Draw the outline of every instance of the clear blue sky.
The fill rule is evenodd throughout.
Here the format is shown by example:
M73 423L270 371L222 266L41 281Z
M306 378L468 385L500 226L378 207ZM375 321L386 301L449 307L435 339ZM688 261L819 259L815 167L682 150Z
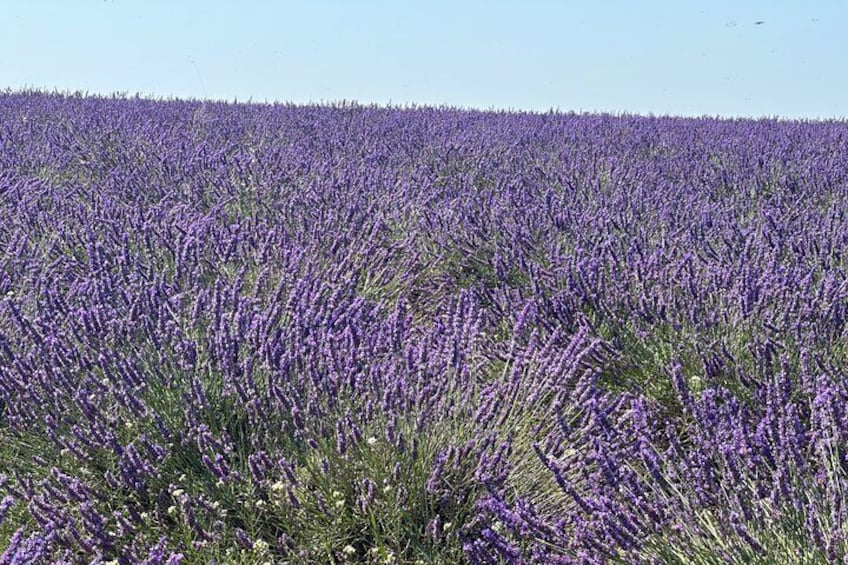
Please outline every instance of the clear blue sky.
M167 96L247 100L313 101L356 100L361 102L439 104L484 108L547 109L693 115L812 117L848 117L848 2L843 0L795 1L776 0L580 1L340 1L89 0L0 0L0 88L38 87L106 93L117 91Z

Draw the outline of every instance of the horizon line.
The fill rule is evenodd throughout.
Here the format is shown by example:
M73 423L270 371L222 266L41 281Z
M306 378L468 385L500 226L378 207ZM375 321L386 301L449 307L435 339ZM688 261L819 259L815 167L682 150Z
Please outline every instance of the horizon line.
M28 85L16 87L7 87L0 89L0 97L19 95L45 95L63 98L115 100L142 100L154 102L183 102L205 104L305 107L331 108L352 107L391 110L444 110L490 114L582 116L603 116L623 118L673 119L694 120L797 122L802 123L848 123L848 116L784 116L776 114L746 115L734 115L715 113L687 114L664 112L597 109L563 109L559 106L551 106L547 109L510 107L492 105L485 107L445 102L435 103L409 101L397 102L364 101L353 98L322 99L303 101L264 98L260 101L250 96L245 99L190 95L186 96L137 91L115 90L108 92L43 86Z

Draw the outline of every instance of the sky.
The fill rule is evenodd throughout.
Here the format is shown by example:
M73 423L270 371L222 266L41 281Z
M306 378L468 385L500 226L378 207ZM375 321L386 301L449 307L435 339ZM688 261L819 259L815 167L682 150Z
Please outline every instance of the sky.
M251 1L177 0L0 0L0 89L38 88L106 94L117 92L155 96L248 101L330 102L343 100L382 104L446 105L484 109L547 110L701 116L811 118L848 118L848 2L840 0L581 1L371 0Z

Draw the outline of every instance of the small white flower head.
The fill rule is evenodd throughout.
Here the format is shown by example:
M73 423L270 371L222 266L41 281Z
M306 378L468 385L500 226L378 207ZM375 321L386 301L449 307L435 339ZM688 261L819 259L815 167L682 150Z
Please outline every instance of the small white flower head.
M265 501L261 499L260 499L255 502L255 506L258 508L263 508L265 505Z
M253 550L258 553L262 554L267 552L270 547L269 543L261 539L254 541L253 546Z
M368 437L366 441L369 446L374 446L378 441L376 437L370 436L372 437Z
M178 498L182 496L186 492L182 489L176 489L172 492L172 496L176 498Z
M173 516L177 514L177 510L178 510L176 506L173 505L168 507L167 512L170 516Z
M356 553L356 549L351 545L346 545L342 550L343 553L347 555L352 555Z
M331 495L334 499L340 499L344 498L344 497L343 493L337 490L336 490L332 492Z
M273 492L281 492L285 490L285 484L281 481L276 481L270 486L270 490Z

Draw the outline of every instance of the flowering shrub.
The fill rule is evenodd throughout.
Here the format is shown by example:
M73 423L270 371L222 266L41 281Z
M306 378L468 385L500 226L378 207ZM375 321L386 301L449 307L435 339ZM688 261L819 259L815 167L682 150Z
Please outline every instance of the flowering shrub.
M848 556L848 379L846 251L848 247L848 124L474 112L463 110L207 103L88 97L27 92L0 96L0 563L384 563L823 562Z

